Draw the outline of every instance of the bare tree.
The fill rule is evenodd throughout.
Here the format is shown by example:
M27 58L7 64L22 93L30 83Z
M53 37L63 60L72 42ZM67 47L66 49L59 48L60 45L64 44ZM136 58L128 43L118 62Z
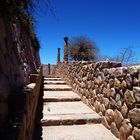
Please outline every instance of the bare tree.
M81 61L91 61L96 59L97 55L98 49L95 42L84 36L79 36L81 37L73 37L70 42L69 47L69 58L70 60Z
M125 65L132 64L137 62L137 58L135 57L135 53L132 47L130 45L129 47L123 48L119 54L117 55L116 60L117 61L118 61Z

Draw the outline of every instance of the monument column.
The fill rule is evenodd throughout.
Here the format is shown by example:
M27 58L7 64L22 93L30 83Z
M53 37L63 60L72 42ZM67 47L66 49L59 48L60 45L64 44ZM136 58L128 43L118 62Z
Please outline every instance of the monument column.
M68 37L64 37L64 60L62 61L67 62L68 62Z
M60 48L58 48L57 60L57 64L60 64Z
M48 64L48 75L50 75L50 70L51 72L50 68L50 64Z

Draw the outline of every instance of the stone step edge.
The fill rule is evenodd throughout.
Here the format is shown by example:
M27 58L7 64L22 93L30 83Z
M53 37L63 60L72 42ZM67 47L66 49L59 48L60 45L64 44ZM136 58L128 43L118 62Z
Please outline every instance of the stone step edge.
M41 122L42 126L48 126L63 125L71 125L86 124L90 124L90 123L94 124L101 123L102 121L102 117L95 113L91 114L93 113L89 114L88 113L84 114L69 114L53 115L46 115L46 119L42 119Z
M44 80L51 81L62 81L62 79L58 78L59 79L55 78L54 79L44 78L44 79Z
M43 77L45 78L61 78L59 76L49 75L45 76Z
M72 91L72 88L63 88L65 89L61 88L44 88L44 91Z
M68 102L77 101L81 101L81 98L43 98L43 102Z
M44 83L44 85L66 85L66 83L55 83L51 82L53 83L50 82L48 83Z

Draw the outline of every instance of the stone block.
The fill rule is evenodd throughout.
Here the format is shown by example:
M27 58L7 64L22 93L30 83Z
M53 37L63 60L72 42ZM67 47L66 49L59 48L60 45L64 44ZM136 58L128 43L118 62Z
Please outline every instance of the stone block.
M135 108L131 110L130 110L128 114L128 117L131 121L132 125L137 126L137 124L140 124L140 108Z
M132 106L136 101L134 97L133 91L127 89L125 93L124 92L124 97L126 102L128 106Z
M111 109L107 109L105 115L105 117L109 125L115 120L115 114L113 110Z
M134 137L130 135L127 139L128 140L135 140L135 138Z
M133 90L134 96L137 102L140 102L140 87L133 87Z
M123 120L123 116L122 116L121 112L116 109L115 112L115 122L118 129L119 129Z
M129 135L131 135L133 127L132 126L129 120L127 119L125 119L122 123L122 125L120 129L120 140L126 140Z
M134 129L132 133L132 134L135 139L136 140L140 140L140 129L139 129L135 127L134 128Z
M129 74L134 76L135 75L137 74L138 70L139 68L140 70L140 66L139 65L137 66L132 66L128 67L128 72Z
M128 112L128 108L125 102L121 108L121 112L124 118L126 117Z
M102 120L102 124L108 129L110 129L110 127L105 117L103 115Z
M113 134L118 138L120 137L120 134L115 123L113 121L110 126L110 129Z
M116 77L114 80L114 88L118 90L121 88L121 83Z

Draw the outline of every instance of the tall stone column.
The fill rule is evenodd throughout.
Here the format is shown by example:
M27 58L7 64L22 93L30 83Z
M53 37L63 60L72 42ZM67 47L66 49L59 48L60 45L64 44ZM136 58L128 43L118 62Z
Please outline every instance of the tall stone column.
M48 75L50 75L50 70L51 72L50 68L50 64L48 64Z
M64 37L64 62L68 62L68 37Z
M57 64L60 64L60 48L58 48L57 60Z

